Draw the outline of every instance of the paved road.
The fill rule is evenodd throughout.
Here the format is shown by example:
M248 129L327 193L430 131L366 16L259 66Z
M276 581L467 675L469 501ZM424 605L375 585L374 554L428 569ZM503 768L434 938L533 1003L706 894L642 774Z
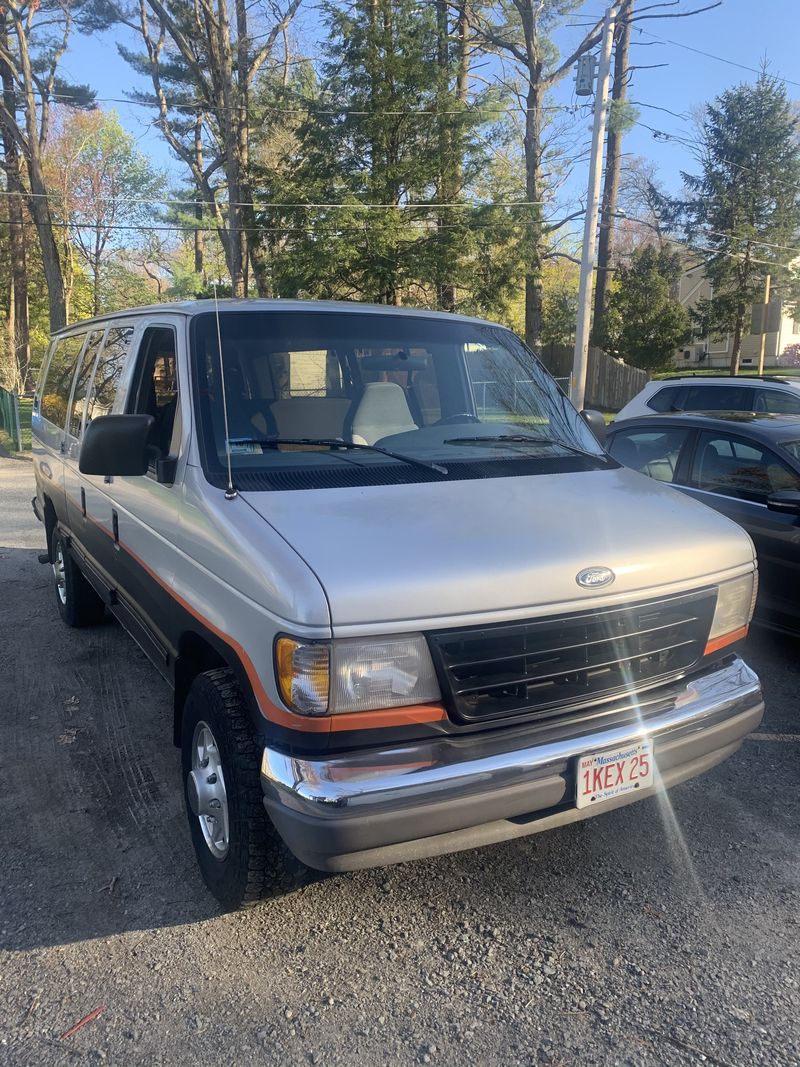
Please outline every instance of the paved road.
M71 633L58 621L48 570L35 560L45 541L30 511L32 481L29 461L0 460L0 1052L3 1064L93 1063L479 1064L784 1065L800 1063L800 713L797 644L762 636L751 641L748 658L763 676L769 711L759 736L708 776L672 791L670 803L651 800L572 827L490 849L325 881L244 915L220 916L197 876L181 809L178 754L170 745L170 695L142 655L115 623ZM105 1010L70 1037L60 1037L97 1007Z

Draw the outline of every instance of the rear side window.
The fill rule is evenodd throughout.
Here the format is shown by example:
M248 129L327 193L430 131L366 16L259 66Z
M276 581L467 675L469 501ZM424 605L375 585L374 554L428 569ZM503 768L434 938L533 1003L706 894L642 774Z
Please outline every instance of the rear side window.
M659 429L635 430L615 434L608 448L609 453L619 462L659 481L668 482L674 481L680 453L688 431L684 429L674 428Z
M764 389L758 391L757 405L754 410L778 414L788 414L795 415L800 414L800 392L793 392L776 389Z
M66 422L67 408L76 368L86 335L82 333L57 340L49 364L45 382L43 386L40 410L42 417L57 426L64 427Z
M73 437L79 440L81 433L85 402L94 365L103 336L103 331L99 330L91 333L87 344L80 362L80 367L76 376L71 405L68 432Z
M673 410L673 407L678 407L675 403L677 397L682 387L669 387L660 390L653 394L647 401L647 407L656 412L661 413Z
M692 411L752 411L756 402L756 391L751 388L738 386L716 385L703 386L695 385L687 389L685 395L681 399L681 406L683 410Z
M86 410L86 425L94 418L109 414L112 409L116 395L117 389L133 335L133 327L118 327L112 326L109 330L98 361Z
M693 485L706 491L753 501L762 501L773 492L800 489L800 477L772 451L755 442L750 442L720 434L708 432L700 434L694 458L691 479Z

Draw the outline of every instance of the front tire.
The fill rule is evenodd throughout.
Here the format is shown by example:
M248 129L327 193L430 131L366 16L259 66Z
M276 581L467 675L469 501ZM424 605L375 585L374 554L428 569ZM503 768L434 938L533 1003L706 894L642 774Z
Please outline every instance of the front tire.
M82 627L94 625L103 620L105 608L104 603L83 575L69 552L66 538L57 527L53 532L51 540L51 566L54 578L56 601L61 618L69 627Z
M242 693L231 671L219 668L196 676L186 697L182 721L182 769L187 816L197 861L206 885L226 912L248 907L267 897L282 895L312 880L316 874L295 858L279 836L265 813L260 778L261 748L250 725Z

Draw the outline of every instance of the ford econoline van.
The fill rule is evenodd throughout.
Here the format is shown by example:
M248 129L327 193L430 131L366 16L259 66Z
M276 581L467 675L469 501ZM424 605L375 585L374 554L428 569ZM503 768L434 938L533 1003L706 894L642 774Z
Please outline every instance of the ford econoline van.
M54 336L34 398L35 513L45 524L58 611L69 626L89 625L113 612L174 690L173 739L180 747L189 828L203 878L224 907L233 909L298 885L317 871L347 871L505 841L607 812L704 772L734 752L763 715L759 681L736 652L749 626L756 589L755 551L748 536L724 516L613 461L532 353L507 329L478 319L413 310L334 303L225 300L140 308L72 326Z

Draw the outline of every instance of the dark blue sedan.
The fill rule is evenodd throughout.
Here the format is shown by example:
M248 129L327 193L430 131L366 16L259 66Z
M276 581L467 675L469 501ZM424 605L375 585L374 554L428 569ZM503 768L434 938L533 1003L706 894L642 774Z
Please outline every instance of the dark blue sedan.
M616 460L657 480L671 484L736 521L747 530L755 542L759 563L760 585L756 621L780 630L800 634L800 416L737 412L689 413L680 412L638 417L614 423L609 429L605 447Z

